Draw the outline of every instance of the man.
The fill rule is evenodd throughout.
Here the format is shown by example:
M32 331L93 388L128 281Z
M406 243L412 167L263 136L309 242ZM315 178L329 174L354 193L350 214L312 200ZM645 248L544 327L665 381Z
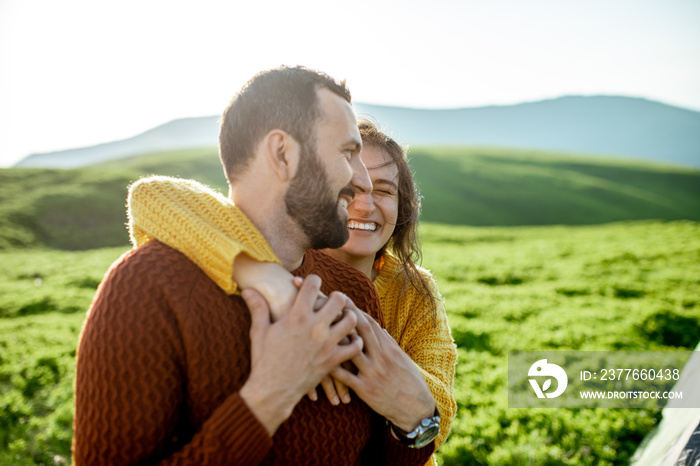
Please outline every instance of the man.
M177 463L182 464L358 464L362 450L364 460L381 463L421 464L430 456L433 447L409 448L390 438L386 426L371 427L372 410L360 400L337 406L303 397L342 363L360 355L364 343L355 331L368 335L368 321L346 297L381 322L378 300L371 283L360 273L322 253L306 249L340 247L347 239L347 204L356 192L370 192L371 182L359 156L361 142L347 89L324 75L300 68L284 68L258 74L243 88L224 113L220 141L221 158L230 186L230 198L261 232L284 267L305 280L289 313L271 324L269 311L259 294L245 289L242 298L225 294L186 257L155 240L125 255L112 266L97 294L86 319L77 354L75 431L73 450L75 464ZM330 297L317 311L313 310L320 290Z

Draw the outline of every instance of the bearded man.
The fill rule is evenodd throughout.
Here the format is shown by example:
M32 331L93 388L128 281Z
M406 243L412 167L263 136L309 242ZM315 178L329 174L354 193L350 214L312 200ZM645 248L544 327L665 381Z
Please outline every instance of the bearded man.
M369 193L373 186L359 156L362 144L346 87L323 74L305 68L282 68L257 74L234 98L223 115L220 137L220 155L230 187L229 197L249 221L248 228L259 230L268 243L251 245L244 253L256 259L275 256L296 278L300 290L289 312L273 321L262 297L251 290L244 290L242 296L226 294L188 258L155 239L121 257L109 270L91 306L81 334L77 355L73 457L75 464L352 464L369 463L424 464L434 447L412 448L392 440L385 425L377 425L373 410L359 398L338 406L305 398L332 370L361 353L364 344L355 329L363 315L359 307L382 324L378 299L372 283L362 273L314 249L339 247L348 239L346 206L356 192ZM329 298L317 301L320 291Z

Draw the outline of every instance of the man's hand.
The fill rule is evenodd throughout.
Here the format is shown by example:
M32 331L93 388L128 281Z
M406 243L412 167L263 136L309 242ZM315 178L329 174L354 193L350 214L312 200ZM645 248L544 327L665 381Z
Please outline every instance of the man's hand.
M303 280L301 277L295 277L280 265L272 262L259 262L244 254L239 254L235 259L232 277L240 289L251 288L257 291L262 296L269 306L272 322L276 322L288 313L293 304ZM351 399L348 387L328 376L322 380L321 385L328 399L334 406L342 403L350 403ZM314 306L315 310L319 310L328 298L320 291ZM307 394L312 401L319 400L315 386ZM343 343L347 342L350 338L346 338Z
M293 409L302 397L319 383L331 370L362 352L363 341L354 331L358 316L353 312L343 312L340 320L336 320L346 304L347 297L340 293L332 293L318 311L313 310L320 291L321 281L318 276L310 275L304 281L288 314L271 324L269 307L261 295L252 289L243 290L242 296L250 310L252 319L251 332L251 373L239 394L272 436L282 422L290 416ZM348 335L351 339L347 345L338 345Z
M364 343L364 352L353 357L352 361L359 371L356 375L340 366L332 372L333 377L349 387L375 411L404 431L412 431L422 419L432 416L435 410L434 399L423 377L415 364L390 335L376 323L372 317L359 310L349 299L345 309L350 309L357 315L357 330Z

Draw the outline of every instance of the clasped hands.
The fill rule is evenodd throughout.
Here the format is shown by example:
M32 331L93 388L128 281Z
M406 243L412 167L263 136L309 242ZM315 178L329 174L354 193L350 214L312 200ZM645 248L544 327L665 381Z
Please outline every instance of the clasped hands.
M316 386L320 383L329 401L334 405L351 402L350 388L375 411L403 430L410 431L424 418L433 415L435 404L426 382L415 364L390 335L370 316L360 309L342 293L336 292L327 297L320 292L321 280L314 274L304 279L296 277L293 283L299 290L289 311L271 313L268 303L259 292L247 288L242 294L251 311L252 318L251 337L251 377L265 374L277 380L288 393L279 395L289 413L306 393L313 402L317 400ZM303 325L307 320L314 323L307 328Z

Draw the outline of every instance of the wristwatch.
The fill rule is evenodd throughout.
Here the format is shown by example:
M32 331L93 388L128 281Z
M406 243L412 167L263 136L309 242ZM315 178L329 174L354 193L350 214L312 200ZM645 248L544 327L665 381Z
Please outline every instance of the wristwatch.
M397 440L411 448L421 448L427 445L436 438L440 430L440 417L438 409L436 408L433 416L422 419L416 428L409 432L404 431L397 427L387 420L392 434Z

